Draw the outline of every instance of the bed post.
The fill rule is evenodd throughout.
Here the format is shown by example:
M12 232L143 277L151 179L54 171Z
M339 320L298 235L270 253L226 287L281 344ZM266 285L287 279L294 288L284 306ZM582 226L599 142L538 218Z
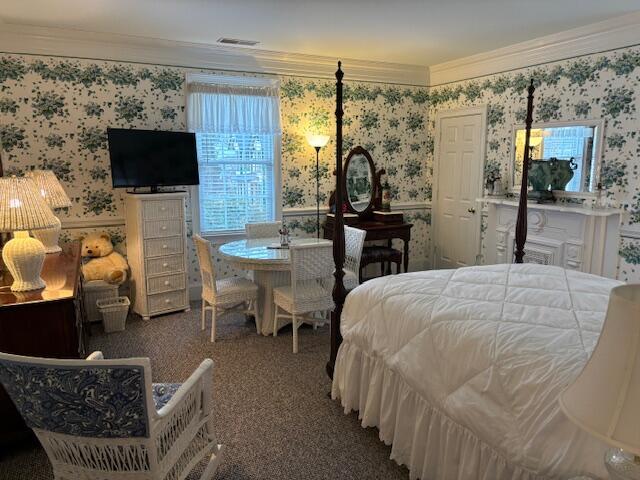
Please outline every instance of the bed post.
M528 178L529 160L530 154L529 150L531 129L533 121L533 95L535 90L533 78L528 89L528 95L526 125L526 130L521 180L519 204L518 208L515 232L515 249L514 253L515 259L515 263L523 263L523 259L525 254L524 247L527 235L527 222Z
M343 282L344 273L343 269L345 253L344 232L344 221L342 209L343 202L342 173L342 151L343 145L342 130L343 108L343 90L342 79L344 75L341 69L341 61L335 74L336 80L336 163L335 176L336 180L335 199L335 213L333 235L333 254L335 266L334 275L335 281L333 291L333 300L336 306L331 314L330 336L331 340L330 358L326 366L327 373L332 380L338 349L342 340L340 330L340 318L346 295L346 291Z

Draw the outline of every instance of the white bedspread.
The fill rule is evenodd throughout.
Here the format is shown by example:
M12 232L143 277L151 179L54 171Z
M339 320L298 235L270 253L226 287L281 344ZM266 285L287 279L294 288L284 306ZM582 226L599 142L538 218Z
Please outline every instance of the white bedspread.
M340 397L345 410L359 410L364 426L378 426L382 440L393 444L392 458L409 466L412 476L434 480L453 478L566 478L579 473L605 476L602 458L605 446L573 426L558 409L557 396L577 376L595 346L604 320L610 290L621 282L554 267L526 264L522 265L497 265L412 273L381 278L364 283L348 296L342 315L341 329L344 341L339 352L333 384L334 399ZM441 431L436 435L433 431L436 420ZM433 461L451 464L434 466ZM466 466L465 457L474 457Z

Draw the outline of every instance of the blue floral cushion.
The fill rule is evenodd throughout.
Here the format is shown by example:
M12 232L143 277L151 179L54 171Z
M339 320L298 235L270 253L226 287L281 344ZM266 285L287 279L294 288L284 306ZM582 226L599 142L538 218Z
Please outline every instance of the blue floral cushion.
M156 409L159 410L166 405L176 392L182 384L176 383L153 383L152 388L153 398Z
M25 420L30 427L68 435L104 438L148 437L148 427L145 392L144 369L140 366L119 366L63 367L0 361L0 380Z

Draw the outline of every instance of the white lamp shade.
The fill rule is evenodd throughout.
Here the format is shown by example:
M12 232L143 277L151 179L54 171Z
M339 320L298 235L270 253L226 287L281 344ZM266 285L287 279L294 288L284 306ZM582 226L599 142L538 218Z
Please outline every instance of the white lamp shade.
M611 292L605 323L597 345L590 359L577 379L560 396L560 406L568 418L583 429L611 445L640 456L640 284L615 287Z
M315 148L321 148L325 146L328 142L330 138L331 137L327 135L311 134L307 134L307 140L309 144Z
M29 178L3 177L0 180L0 232L7 232L33 230L52 227L57 224L57 220L52 211L40 194L33 180Z
M70 207L72 203L53 171L49 170L34 170L27 173L26 176L32 179L38 188L39 192L51 209L66 208Z

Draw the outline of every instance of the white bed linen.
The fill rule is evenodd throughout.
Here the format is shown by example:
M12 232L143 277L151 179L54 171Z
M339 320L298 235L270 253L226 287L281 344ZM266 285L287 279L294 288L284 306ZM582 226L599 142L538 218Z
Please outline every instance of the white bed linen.
M609 291L621 282L556 267L526 264L522 265L497 265L412 273L380 278L365 283L348 295L340 322L344 340L338 353L333 384L333 398L339 398L346 412L358 410L363 426L378 426L381 440L393 445L391 457L409 468L411 477L428 480L455 479L529 480L547 478L569 478L580 473L606 477L602 460L605 446L570 423L558 408L557 396L577 376L594 348L605 317Z

